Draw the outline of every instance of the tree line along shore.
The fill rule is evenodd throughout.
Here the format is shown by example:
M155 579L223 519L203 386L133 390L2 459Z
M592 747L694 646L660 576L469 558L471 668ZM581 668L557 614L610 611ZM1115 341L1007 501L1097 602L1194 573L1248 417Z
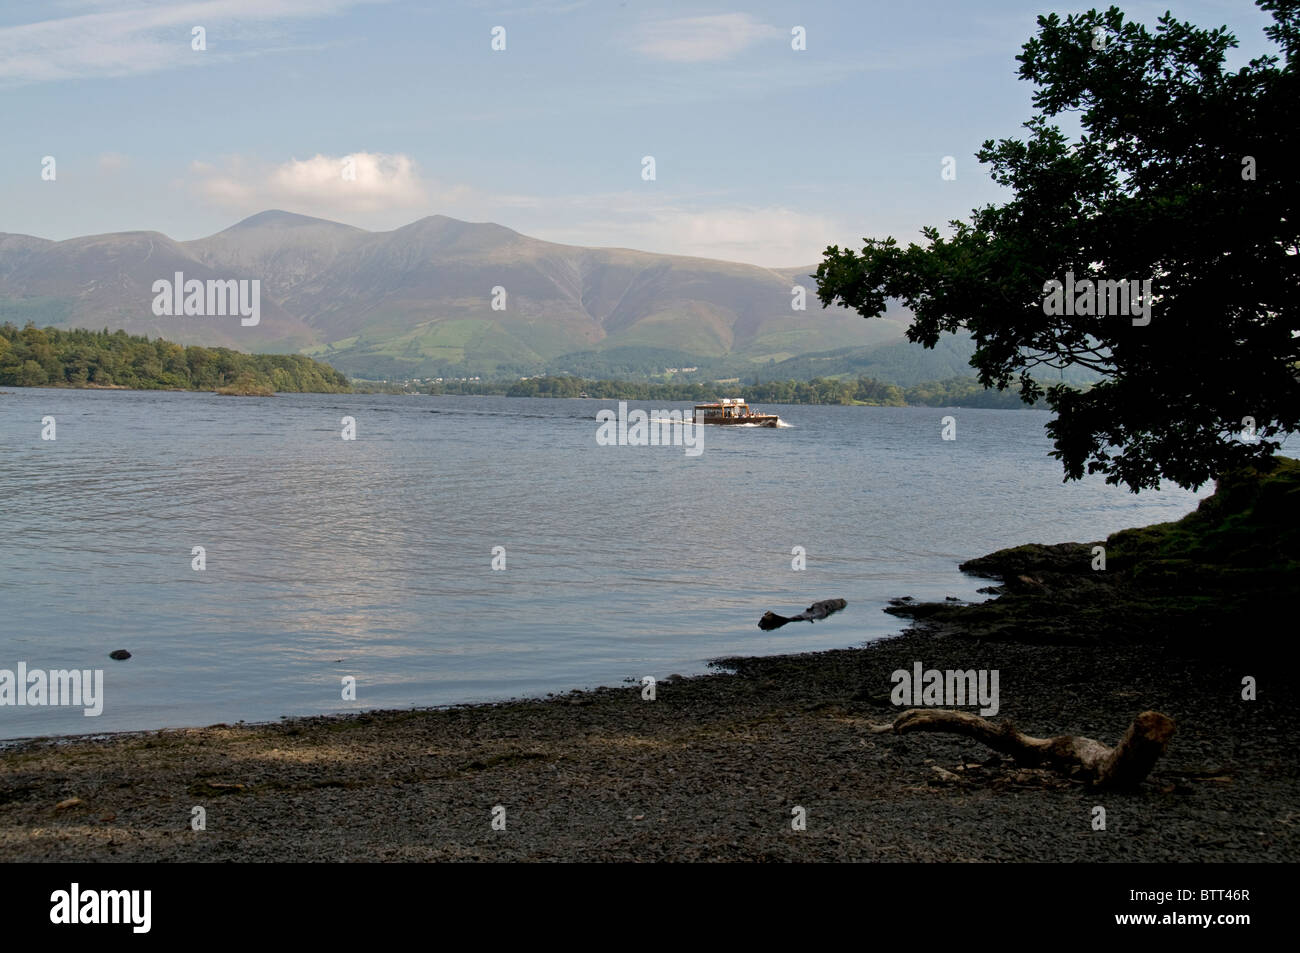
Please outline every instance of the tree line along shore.
M335 369L301 355L246 354L225 348L184 346L165 340L129 335L122 331L40 328L31 324L19 329L9 322L0 326L0 385L42 387L59 386L68 387L199 390L246 394L268 394L276 392L349 392L352 388L347 378Z
M756 403L881 406L959 406L975 408L1017 409L1026 407L1017 390L985 389L976 379L958 377L905 387L867 377L769 381L675 382L594 380L566 375L550 375L514 380L401 383L352 380L329 365L297 354L247 354L222 347L184 346L164 339L130 335L123 331L19 327L7 322L0 326L0 386L189 390L257 396L279 393L421 393L440 395L575 398L630 400L703 401L740 393Z
M511 381L455 381L431 383L427 391L436 394L472 394L517 397L548 397L571 398L585 396L597 399L687 401L702 401L740 393L753 402L788 404L886 406L956 406L998 409L1017 409L1027 407L1015 387L1007 390L985 389L976 379L957 377L905 387L863 376L855 378L815 378L808 380L747 381L742 378L731 382L634 382L611 380L594 380L558 375ZM1040 400L1032 406L1046 407Z

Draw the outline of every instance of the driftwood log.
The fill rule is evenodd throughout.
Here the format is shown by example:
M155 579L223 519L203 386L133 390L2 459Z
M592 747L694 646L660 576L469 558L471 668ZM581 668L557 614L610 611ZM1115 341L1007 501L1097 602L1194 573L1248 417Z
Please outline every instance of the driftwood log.
M1093 739L1068 735L1045 739L1031 737L1018 732L1010 722L995 724L971 713L942 709L910 709L903 712L890 724L872 727L873 732L903 734L916 731L950 732L970 737L1001 753L1012 756L1019 764L1029 767L1048 766L1098 787L1115 788L1133 788L1139 785L1165 751L1175 729L1173 720L1160 712L1144 711L1137 716L1116 748L1111 748Z
M765 613L758 623L759 628L766 631L778 628L790 622L806 620L810 622L825 618L833 613L844 609L847 603L844 599L832 599L814 603L801 613L788 617L781 616L769 611Z

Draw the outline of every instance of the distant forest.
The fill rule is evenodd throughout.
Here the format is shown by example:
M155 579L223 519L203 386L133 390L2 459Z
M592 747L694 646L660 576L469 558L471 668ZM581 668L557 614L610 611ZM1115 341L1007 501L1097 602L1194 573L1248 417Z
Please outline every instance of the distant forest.
M224 348L186 347L164 340L106 331L42 329L30 324L20 329L8 322L0 326L0 385L20 386L121 387L136 389L233 390L244 392L350 392L349 380L338 370L301 355L250 355Z
M186 346L118 331L65 330L0 324L0 385L205 390L242 393L303 392L337 393L353 391L352 384L340 371L302 355L250 355L224 348ZM973 378L958 377L903 387L862 376L856 378L766 381L757 383L667 382L592 380L563 375L496 381L451 381L430 385L428 394L574 398L584 393L596 399L650 400L699 402L740 395L755 403L897 406L914 405L1006 409L1026 408L1017 391L986 390ZM358 390L409 393L410 387L358 382Z
M727 396L743 396L752 403L819 404L885 406L960 406L972 408L1019 409L1028 407L1020 398L1018 390L986 390L974 378L954 378L903 387L864 377L842 380L818 378L808 381L771 381L749 384L628 382L605 380L586 380L565 375L524 380L487 382L454 381L432 384L428 392L434 394L493 395L516 397L577 397L581 394L600 399L681 401L705 401ZM400 390L394 387L377 389Z

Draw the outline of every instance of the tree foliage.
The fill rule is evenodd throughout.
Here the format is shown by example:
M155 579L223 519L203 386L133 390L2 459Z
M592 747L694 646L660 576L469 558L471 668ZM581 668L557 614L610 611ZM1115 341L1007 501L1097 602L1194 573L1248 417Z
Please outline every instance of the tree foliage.
M513 381L452 381L432 384L428 392L437 395L480 395L571 398L585 394L593 399L620 400L711 401L722 397L743 396L752 403L889 406L921 405L926 406L1010 409L1024 407L1017 393L988 389L973 378L956 378L921 383L907 388L866 377L837 379L787 380L744 383L636 382L612 380L590 380L564 375Z
M1044 395L1035 368L1085 367L1104 376L1086 392L1058 382L1044 393L1055 418L1047 427L1067 480L1097 472L1134 490L1159 486L1163 478L1193 488L1250 459L1262 463L1300 422L1300 269L1294 161L1300 135L1300 0L1257 0L1275 21L1265 32L1281 53L1254 59L1234 73L1224 63L1237 41L1225 28L1203 30L1165 14L1153 30L1126 19L1117 7L1067 17L1045 16L1019 56L1019 76L1036 86L1025 139L986 140L978 156L1013 199L974 210L969 221L952 221L948 237L927 226L923 244L868 239L860 254L830 246L817 273L819 299L879 317L888 298L898 298L916 314L907 337L932 348L943 332L966 328L978 346L971 361L984 385L1001 389L1019 377L1026 402ZM1043 301L1050 281L1064 282L1067 271L1078 281L1151 280L1154 298L1149 325L1136 325L1130 314L1048 315ZM1051 120L1078 120L1073 138ZM1258 440L1240 439L1252 419Z
M7 322L0 326L0 385L31 386L115 386L139 389L214 390L239 383L246 388L266 388L282 392L349 392L349 380L333 368L300 355L250 355L223 348L185 347L169 341L106 331L41 329L30 323L21 330Z

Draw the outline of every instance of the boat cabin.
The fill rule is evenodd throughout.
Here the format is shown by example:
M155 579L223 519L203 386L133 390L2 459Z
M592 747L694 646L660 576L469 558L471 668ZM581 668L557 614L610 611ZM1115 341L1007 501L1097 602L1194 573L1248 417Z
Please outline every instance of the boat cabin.
M712 424L775 427L779 426L779 416L772 414L754 413L743 398L730 398L714 403L695 404L693 421L697 424Z
M725 398L719 402L694 405L696 419L705 418L725 419L752 416L752 412L746 402L740 398L731 399Z

